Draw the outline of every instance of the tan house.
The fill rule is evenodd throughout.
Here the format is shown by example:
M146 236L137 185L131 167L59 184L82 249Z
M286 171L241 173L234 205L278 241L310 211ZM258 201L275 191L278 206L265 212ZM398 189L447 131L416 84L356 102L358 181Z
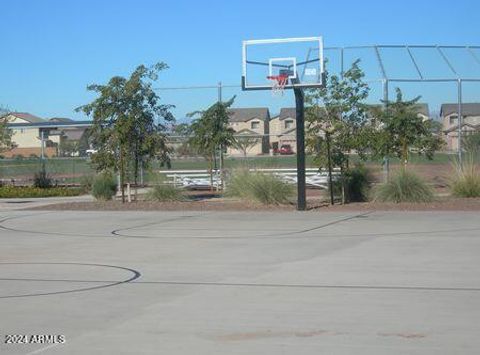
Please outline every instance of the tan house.
M270 121L270 148L274 151L285 145L289 145L294 152L296 148L296 108L282 108L277 116L273 117Z
M33 156L40 157L42 149L41 129L37 127L32 127L32 125L45 123L47 121L41 118L25 112L12 112L5 115L0 119L7 120L9 127L12 131L12 141L14 144L14 148L8 151L3 152L2 155L7 158L18 156L28 157ZM44 154L49 157L56 156L58 143L55 138L53 140L44 134Z
M53 129L49 130L49 139L58 144L58 155L63 156L79 156L81 152L79 150L80 146L79 144L87 128L82 120L81 122L66 118L55 117L48 120L49 123L54 124L58 124L58 126ZM83 125L75 126L79 123Z
M229 109L229 127L233 129L237 138L243 136L256 139L253 143L247 150L247 155L254 155L269 154L269 128L270 114L268 108L261 107L263 108L237 108ZM237 147L229 147L227 153L231 155L244 155L243 151Z
M458 118L458 104L442 104L440 115L442 120L444 137L447 145L447 149L454 151L458 151L458 131L459 127ZM480 132L480 103L464 103L462 106L462 127L461 125L462 134L471 134L476 132Z

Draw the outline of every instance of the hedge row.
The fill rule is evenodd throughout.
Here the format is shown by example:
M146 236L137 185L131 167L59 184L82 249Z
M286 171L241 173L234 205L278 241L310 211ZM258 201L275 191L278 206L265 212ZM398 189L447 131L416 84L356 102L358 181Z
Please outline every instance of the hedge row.
M82 194L82 189L78 188L54 187L48 188L26 187L2 186L0 189L0 198L25 198L48 197L60 197L77 196Z

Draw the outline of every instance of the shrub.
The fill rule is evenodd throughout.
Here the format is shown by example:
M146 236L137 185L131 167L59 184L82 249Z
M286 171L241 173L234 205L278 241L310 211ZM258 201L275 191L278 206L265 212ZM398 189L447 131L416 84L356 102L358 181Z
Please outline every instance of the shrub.
M90 193L92 190L92 188L94 180L94 176L92 175L82 175L80 179L80 187L84 193Z
M294 186L284 182L274 175L258 173L250 173L247 169L235 172L228 182L227 187L227 195L230 196L239 197L247 200L259 202L265 204L282 204L289 203L291 198L294 196Z
M370 187L369 182L371 179L371 175L369 170L366 166L362 165L358 165L353 168L348 170L344 174L344 180L345 186L346 198L348 202L364 202L368 200L369 189Z
M473 155L471 155L465 158L464 163L460 165L458 162L454 164L455 174L450 185L452 194L457 197L464 197L469 198L476 197L480 197L480 172L474 160Z
M108 172L103 172L96 176L93 181L92 188L92 195L98 200L105 200L103 201L111 200L115 196L117 188L117 184L115 178L112 173Z
M147 199L157 201L178 201L183 199L183 195L181 190L171 185L159 184L154 186L152 190L147 194Z
M9 185L0 187L0 198L28 198L51 197L58 197L77 196L82 193L81 189L77 188L55 187L50 188L26 187L17 187Z
M53 185L53 181L52 179L47 173L43 168L42 170L34 174L34 187L41 188L51 188Z
M405 170L402 170L394 175L388 182L381 185L377 188L375 195L375 201L400 203L401 202L431 202L434 198L433 189L427 185L425 181L413 173Z

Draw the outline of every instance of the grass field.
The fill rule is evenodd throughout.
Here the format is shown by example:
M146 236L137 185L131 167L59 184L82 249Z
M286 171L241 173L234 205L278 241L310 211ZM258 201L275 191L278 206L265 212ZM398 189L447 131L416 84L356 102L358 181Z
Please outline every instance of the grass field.
M45 160L46 171L54 178L61 182L70 183L78 183L81 176L86 175L94 174L94 170L90 165L89 159L81 158L54 158ZM230 169L244 166L262 168L292 168L296 167L296 156L265 156L263 157L250 157L246 158L236 157L227 157L225 160L225 167ZM38 159L0 159L0 179L18 179L27 180L32 178L35 172L38 172L42 166L42 162ZM176 170L184 170L207 169L207 162L202 158L190 158L188 159L177 159L172 161L171 169ZM433 164L437 165L442 164L449 164L455 156L450 154L438 153L433 160L429 160L424 157L412 155L410 163L414 165L419 164L424 165ZM312 156L307 156L306 163L308 167L312 168L317 167ZM167 170L167 167L162 167L157 162L152 165L152 171L161 170ZM368 165L380 167L381 162L379 161L367 161ZM399 164L398 159L392 158L391 165ZM352 156L352 163L359 160L358 156Z
M296 155L291 156L275 156L253 157L244 158L238 157L235 158L231 157L225 159L225 166L228 168L232 168L244 166L263 168L292 168L296 167ZM424 157L416 155L412 155L410 162L412 164L450 164L455 156L451 154L440 153L435 156L433 160L429 160ZM207 169L207 165L204 159L193 160L174 160L172 163L172 169L178 170L199 169ZM307 167L314 168L319 166L314 163L313 156L307 156L306 163ZM393 164L399 164L400 162L398 158L393 158L389 161ZM375 165L381 164L381 161L370 161L365 162L368 164ZM354 163L359 161L358 156L352 154L351 158ZM159 168L162 170L166 170L166 168Z

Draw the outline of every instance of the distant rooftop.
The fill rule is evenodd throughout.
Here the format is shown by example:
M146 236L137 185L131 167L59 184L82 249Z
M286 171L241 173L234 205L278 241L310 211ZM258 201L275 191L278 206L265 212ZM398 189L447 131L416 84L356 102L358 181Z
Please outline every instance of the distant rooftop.
M462 106L462 115L469 116L480 116L480 103L463 103ZM441 105L441 109L440 113L442 117L448 116L449 115L453 113L458 113L458 103L446 103Z
M269 120L269 109L265 107L261 107L259 108L233 108L228 110L230 116L229 121L232 122L246 122L252 119L256 118L262 120Z
M60 117L54 117L49 119L50 122L60 122L65 123L76 122L73 119Z
M8 114L24 120L31 123L38 123L45 122L45 120L37 116L33 115L29 113L23 112L10 112Z

